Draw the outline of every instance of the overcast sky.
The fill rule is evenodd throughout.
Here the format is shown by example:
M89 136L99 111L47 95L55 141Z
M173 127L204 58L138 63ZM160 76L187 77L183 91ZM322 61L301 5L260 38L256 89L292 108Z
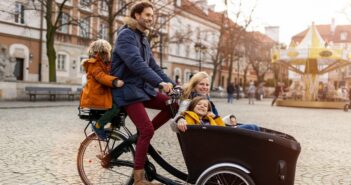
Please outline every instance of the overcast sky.
M289 44L292 36L304 30L314 22L317 24L330 24L332 19L335 18L335 24L351 24L351 20L348 20L342 12L345 7L351 2L351 0L242 0L244 8L243 9L247 12L255 6L254 17L251 29L263 32L265 26L280 26L280 41ZM216 4L216 10L220 10L223 9L223 0L208 0L209 4ZM230 7L229 10L234 10L236 7Z

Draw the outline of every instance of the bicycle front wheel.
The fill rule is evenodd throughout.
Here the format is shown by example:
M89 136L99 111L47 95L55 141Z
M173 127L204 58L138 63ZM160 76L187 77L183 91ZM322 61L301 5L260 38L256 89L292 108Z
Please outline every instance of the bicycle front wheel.
M117 131L108 132L109 137L108 141L99 141L95 133L91 133L81 144L78 152L77 161L77 165L79 174L84 184L89 185L111 184L132 185L133 183L133 176L134 154L134 149L132 145L127 145L123 150L122 154L117 157L119 158L113 158L109 161L105 162L101 160L103 156L107 154L115 148L125 140L127 140L125 136Z

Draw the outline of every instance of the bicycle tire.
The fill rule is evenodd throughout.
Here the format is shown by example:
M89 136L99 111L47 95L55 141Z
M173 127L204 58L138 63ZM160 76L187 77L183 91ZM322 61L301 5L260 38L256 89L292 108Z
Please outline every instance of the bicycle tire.
M237 168L224 166L225 167L219 167L212 170L208 172L201 177L198 181L197 185L255 185L254 181L252 179L249 175L242 171L238 169Z
M134 154L134 149L132 145L128 145L123 153L116 159L111 159L115 164L111 165L109 162L105 163L97 156L110 151L124 141L126 138L123 134L116 131L107 131L109 137L108 141L99 141L95 133L92 133L87 136L81 144L78 152L77 161L77 166L79 174L81 179L85 185L115 184L128 185L132 185L134 181L133 178ZM101 152L101 148L104 150L107 145L105 152Z

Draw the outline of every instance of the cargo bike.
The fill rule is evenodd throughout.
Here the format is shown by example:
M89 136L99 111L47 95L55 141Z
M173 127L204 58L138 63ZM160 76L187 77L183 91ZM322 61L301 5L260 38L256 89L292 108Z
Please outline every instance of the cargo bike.
M300 144L291 136L284 133L261 127L259 132L242 129L225 127L205 126L188 126L188 130L183 133L176 133L188 172L186 173L177 169L167 162L151 144L148 151L149 156L162 168L176 178L171 179L159 174L153 162L147 160L145 166L145 172L147 180L155 180L168 185L190 184L205 185L277 185L281 184L288 185L294 184L295 171L297 159L301 149ZM137 140L137 134L133 134L125 125L126 113L122 112L113 120L111 126L107 129L108 137L106 141L99 140L94 132L88 134L87 131L101 115L104 111L94 110L83 110L79 109L79 118L89 121L84 130L86 137L80 146L77 158L77 166L80 177L84 184L114 184L133 185L133 168L134 162L135 144ZM174 116L175 116L181 93L181 89L175 89L173 94L170 95L170 99L167 103Z

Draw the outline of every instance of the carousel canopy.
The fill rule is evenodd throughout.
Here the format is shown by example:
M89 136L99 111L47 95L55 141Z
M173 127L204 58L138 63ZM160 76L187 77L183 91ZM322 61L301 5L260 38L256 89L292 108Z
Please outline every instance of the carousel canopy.
M343 49L330 46L327 42L325 42L319 33L315 25L313 23L309 29L300 43L296 43L292 41L288 49L272 49L272 62L278 62L289 66L289 69L295 72L302 74L306 72L300 71L296 68L292 67L298 65L315 66L313 71L318 74L323 74L344 66L350 64L351 58L351 51ZM318 66L325 66L324 68L316 67Z

